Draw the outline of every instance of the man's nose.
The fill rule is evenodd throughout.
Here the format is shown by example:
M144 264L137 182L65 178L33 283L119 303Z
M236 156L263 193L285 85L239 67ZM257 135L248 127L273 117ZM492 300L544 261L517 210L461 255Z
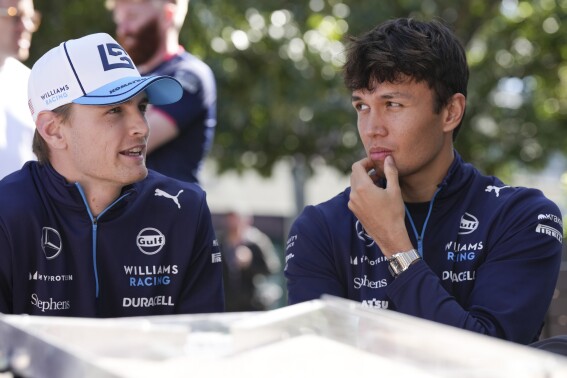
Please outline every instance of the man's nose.
M366 135L371 136L384 136L388 134L387 129L385 125L385 121L383 116L376 111L372 111L368 117L364 120L363 131Z
M135 112L131 119L129 127L130 127L130 132L134 135L140 135L145 137L149 135L149 126L146 118L145 117L144 113L139 112Z

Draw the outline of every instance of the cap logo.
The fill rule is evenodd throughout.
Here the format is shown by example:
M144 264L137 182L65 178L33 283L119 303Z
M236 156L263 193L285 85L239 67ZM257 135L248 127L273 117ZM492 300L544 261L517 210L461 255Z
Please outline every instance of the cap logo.
M121 46L115 43L109 43L102 45L102 44L97 46L101 59L104 70L107 71L114 69L125 68L132 69L136 69L133 63L127 54ZM114 63L110 63L111 60Z
M160 105L172 103L179 100L183 94L183 89L178 81L171 76L159 75L141 76L132 59L124 48L107 33L95 33L76 39L66 41L51 49L33 64L28 83L28 91L29 107L34 121L37 121L39 114L44 111L51 111L63 105L72 103L82 105L108 106L128 101L143 92L150 103Z

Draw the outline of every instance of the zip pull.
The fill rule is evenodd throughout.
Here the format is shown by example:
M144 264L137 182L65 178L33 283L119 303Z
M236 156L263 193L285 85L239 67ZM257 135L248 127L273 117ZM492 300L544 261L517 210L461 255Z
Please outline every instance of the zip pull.
M96 243L97 233L98 223L97 225L98 220L96 216L92 220L92 255L94 271L95 285L95 298L97 298L98 300L99 294L99 281L97 263L96 258L97 252Z

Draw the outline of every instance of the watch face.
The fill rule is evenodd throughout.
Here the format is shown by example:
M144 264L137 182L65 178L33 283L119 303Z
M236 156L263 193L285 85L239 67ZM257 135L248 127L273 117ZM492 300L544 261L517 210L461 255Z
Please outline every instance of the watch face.
M398 260L396 258L392 260L391 260L389 264L389 269L392 275L395 277L400 274L400 268L401 268Z
M420 258L416 250L410 250L410 251L394 254L389 261L389 267L392 274L395 277L407 270L412 263Z
M389 270L392 276L395 278L397 275L396 273L392 267L391 263L388 267Z

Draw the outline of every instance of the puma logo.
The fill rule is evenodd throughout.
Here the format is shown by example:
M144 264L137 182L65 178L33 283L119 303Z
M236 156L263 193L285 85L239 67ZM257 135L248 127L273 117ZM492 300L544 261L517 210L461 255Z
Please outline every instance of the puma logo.
M184 191L182 190L181 190L176 194L178 195L174 196L160 189L155 189L155 196L160 196L168 198L172 200L177 205L180 210L181 207L178 199L179 195Z
M485 190L486 192L490 192L494 191L496 195L496 197L499 197L499 193L501 189L508 188L510 188L510 186L497 187L495 186L489 185Z

